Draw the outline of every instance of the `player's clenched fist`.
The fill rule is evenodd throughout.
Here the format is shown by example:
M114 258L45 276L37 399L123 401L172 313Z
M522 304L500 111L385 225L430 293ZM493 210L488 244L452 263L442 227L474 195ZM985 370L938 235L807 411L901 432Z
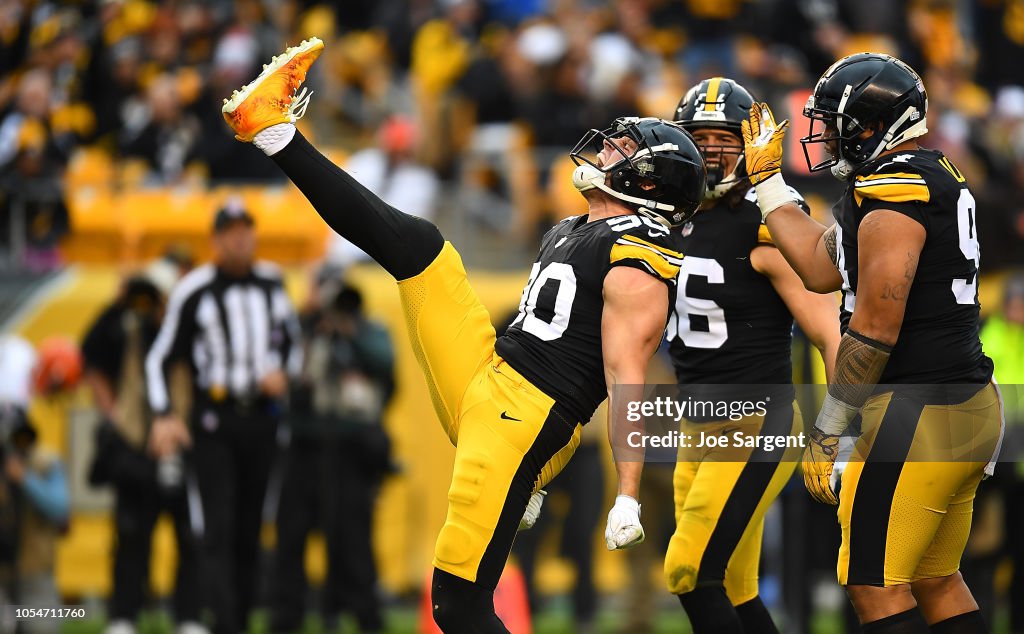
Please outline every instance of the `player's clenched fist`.
M746 168L752 184L756 185L781 172L783 148L782 144L786 129L790 123L787 119L777 126L768 104L755 102L751 107L749 119L741 122L744 145Z
M613 508L609 512L605 535L607 550L627 549L642 543L645 537L644 531L640 523L640 514L641 506L636 499L626 495L617 495Z
M520 523L518 530L527 530L533 527L539 518L543 504L544 498L547 494L545 490L539 490L532 494Z

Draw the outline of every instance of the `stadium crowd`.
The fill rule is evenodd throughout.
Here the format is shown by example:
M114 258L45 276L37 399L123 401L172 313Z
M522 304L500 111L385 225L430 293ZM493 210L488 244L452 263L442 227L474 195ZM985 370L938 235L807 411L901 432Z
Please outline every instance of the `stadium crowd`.
M983 275L1024 267L1024 46L1024 4L1015 0L960 2L953 0L501 0L234 0L149 2L145 0L0 0L0 241L7 253L7 270L52 270L66 263L60 240L76 231L71 202L85 186L116 192L144 188L206 190L226 183L282 185L283 175L257 149L233 141L220 115L221 100L258 73L261 64L288 44L316 34L327 43L324 58L307 79L319 101L300 126L333 156L350 157L371 188L397 207L460 229L462 254L474 265L523 267L538 238L554 221L586 209L568 180L573 166L565 154L585 132L623 114L670 117L685 89L703 77L720 74L740 80L803 135L806 125L799 112L816 76L841 56L864 49L894 53L919 70L929 88L929 134L923 145L943 150L963 171L978 199ZM817 216L826 219L839 185L829 177L808 174L793 133L785 167ZM975 579L994 579L993 551L978 537ZM807 566L825 577L835 545L815 544ZM1019 500L1021 485L1014 477L992 486L991 499ZM336 265L360 259L358 251L337 241L326 252ZM1006 310L1008 327L991 336L1020 338L1020 308ZM780 537L768 534L791 553L800 550L799 531ZM282 612L301 599L275 587ZM978 522L1000 544L1009 529ZM805 587L812 579L783 579L786 592ZM811 608L799 602L787 606L794 619ZM293 445L292 465L301 463L300 449L326 449ZM281 577L301 574L276 561ZM1010 504L1008 527L1021 525ZM367 629L379 627L379 615L370 614ZM1024 614L1014 614L1016 627L1024 627ZM1010 287L1019 304L1020 280ZM490 244L509 247L496 256Z
M790 117L802 133L801 101L812 80L836 58L859 49L892 52L920 70L931 93L930 143L955 159L983 198L983 247L987 271L1021 260L1024 219L1020 210L1024 160L1024 72L1016 61L1024 48L1024 19L1016 2L957 3L952 0L875 1L812 0L623 0L615 1L414 0L313 2L107 0L95 2L6 1L0 11L0 107L0 173L5 184L4 217L18 216L13 227L37 256L53 255L58 238L70 230L65 202L72 193L45 185L89 170L89 161L73 160L81 148L100 148L117 168L101 172L109 186L165 185L202 187L223 182L281 180L270 162L226 134L219 113L220 102L284 44L315 34L327 42L328 55L309 81L323 105L306 120L318 141L345 154L371 145L377 129L398 114L414 123L382 142L410 152L441 183L443 208L456 216L475 215L470 226L512 235L529 245L550 221L580 209L566 181L565 151L588 129L623 113L669 117L684 89L701 77L720 73L735 78ZM831 184L812 178L809 189L828 190ZM798 171L802 162L798 150L788 158ZM32 265L54 265L45 257Z

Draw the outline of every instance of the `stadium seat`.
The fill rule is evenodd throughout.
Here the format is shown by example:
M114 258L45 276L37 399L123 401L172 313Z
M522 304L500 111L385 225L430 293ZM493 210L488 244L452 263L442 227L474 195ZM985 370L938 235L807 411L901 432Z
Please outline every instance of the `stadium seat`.
M115 179L116 171L114 161L106 151L96 147L84 147L75 152L68 165L66 176L66 182L69 189L74 189L85 186L106 187L112 185Z
M107 187L68 187L67 202L70 225L70 232L63 242L61 247L64 258L70 262L118 262L125 254L125 238L121 216L120 199Z
M290 186L256 186L220 187L211 191L208 197L208 218L231 197L238 197L256 220L257 234L257 256L281 263L304 263L320 258L323 254L326 242L327 227L319 217L305 198L297 189Z
M126 235L133 260L144 261L160 256L172 244L186 244L201 260L209 256L210 219L212 212L207 193L203 190L158 188L126 191L122 194L120 200Z

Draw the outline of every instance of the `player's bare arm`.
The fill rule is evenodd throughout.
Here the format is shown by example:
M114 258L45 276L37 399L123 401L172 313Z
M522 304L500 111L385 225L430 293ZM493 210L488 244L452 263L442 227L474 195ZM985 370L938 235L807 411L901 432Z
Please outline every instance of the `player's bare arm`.
M838 504L832 474L838 446L838 439L870 395L881 377L899 335L911 286L917 270L918 260L926 235L924 227L913 219L893 211L878 209L865 216L858 231L858 263L860 274L857 288L858 300L847 331L840 341L834 374L824 404L813 429L804 463L805 484L813 497L825 503Z
M628 432L625 409L627 400L632 400L631 391L640 392L635 398L641 398L648 363L661 341L668 312L668 291L663 282L638 269L626 267L615 267L606 275L603 286L604 306L602 317L602 342L605 376L609 391L609 440L613 447L626 447L624 435ZM606 534L609 549L628 547L643 541L643 530L639 523L639 487L643 464L643 454L615 460L618 482L616 503L609 515L609 525Z
M881 376L892 347L896 343L902 323L911 286L917 269L919 257L926 235L925 227L909 217L890 210L877 210L868 214L861 223L858 235L860 277L858 284L858 302L850 321L848 332L843 336L837 357L835 378L830 387L830 394L849 405L858 408L862 405Z
M835 227L826 227L807 215L796 203L795 198L781 176L782 144L789 120L776 125L771 111L766 104L755 103L751 109L749 120L743 122L744 149L751 181L754 185L764 221L771 232L775 243L809 290L820 293L832 292L841 288L842 280L837 267L838 255Z
M807 290L802 281L777 248L765 245L755 248L751 253L751 264L754 269L768 278L803 332L819 351L825 367L827 381L831 382L834 375L835 362L840 340L838 301L832 294L821 294Z

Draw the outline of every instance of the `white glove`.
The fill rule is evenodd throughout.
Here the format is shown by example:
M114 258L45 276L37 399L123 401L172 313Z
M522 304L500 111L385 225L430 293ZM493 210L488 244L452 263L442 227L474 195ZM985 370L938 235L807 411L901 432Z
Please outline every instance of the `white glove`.
M644 531L640 523L640 517L641 505L632 497L625 495L617 495L613 508L609 511L605 535L607 550L627 549L642 543L645 537Z
M523 516L520 522L518 530L527 530L533 527L539 517L546 494L545 490L539 490L533 493L528 503Z

